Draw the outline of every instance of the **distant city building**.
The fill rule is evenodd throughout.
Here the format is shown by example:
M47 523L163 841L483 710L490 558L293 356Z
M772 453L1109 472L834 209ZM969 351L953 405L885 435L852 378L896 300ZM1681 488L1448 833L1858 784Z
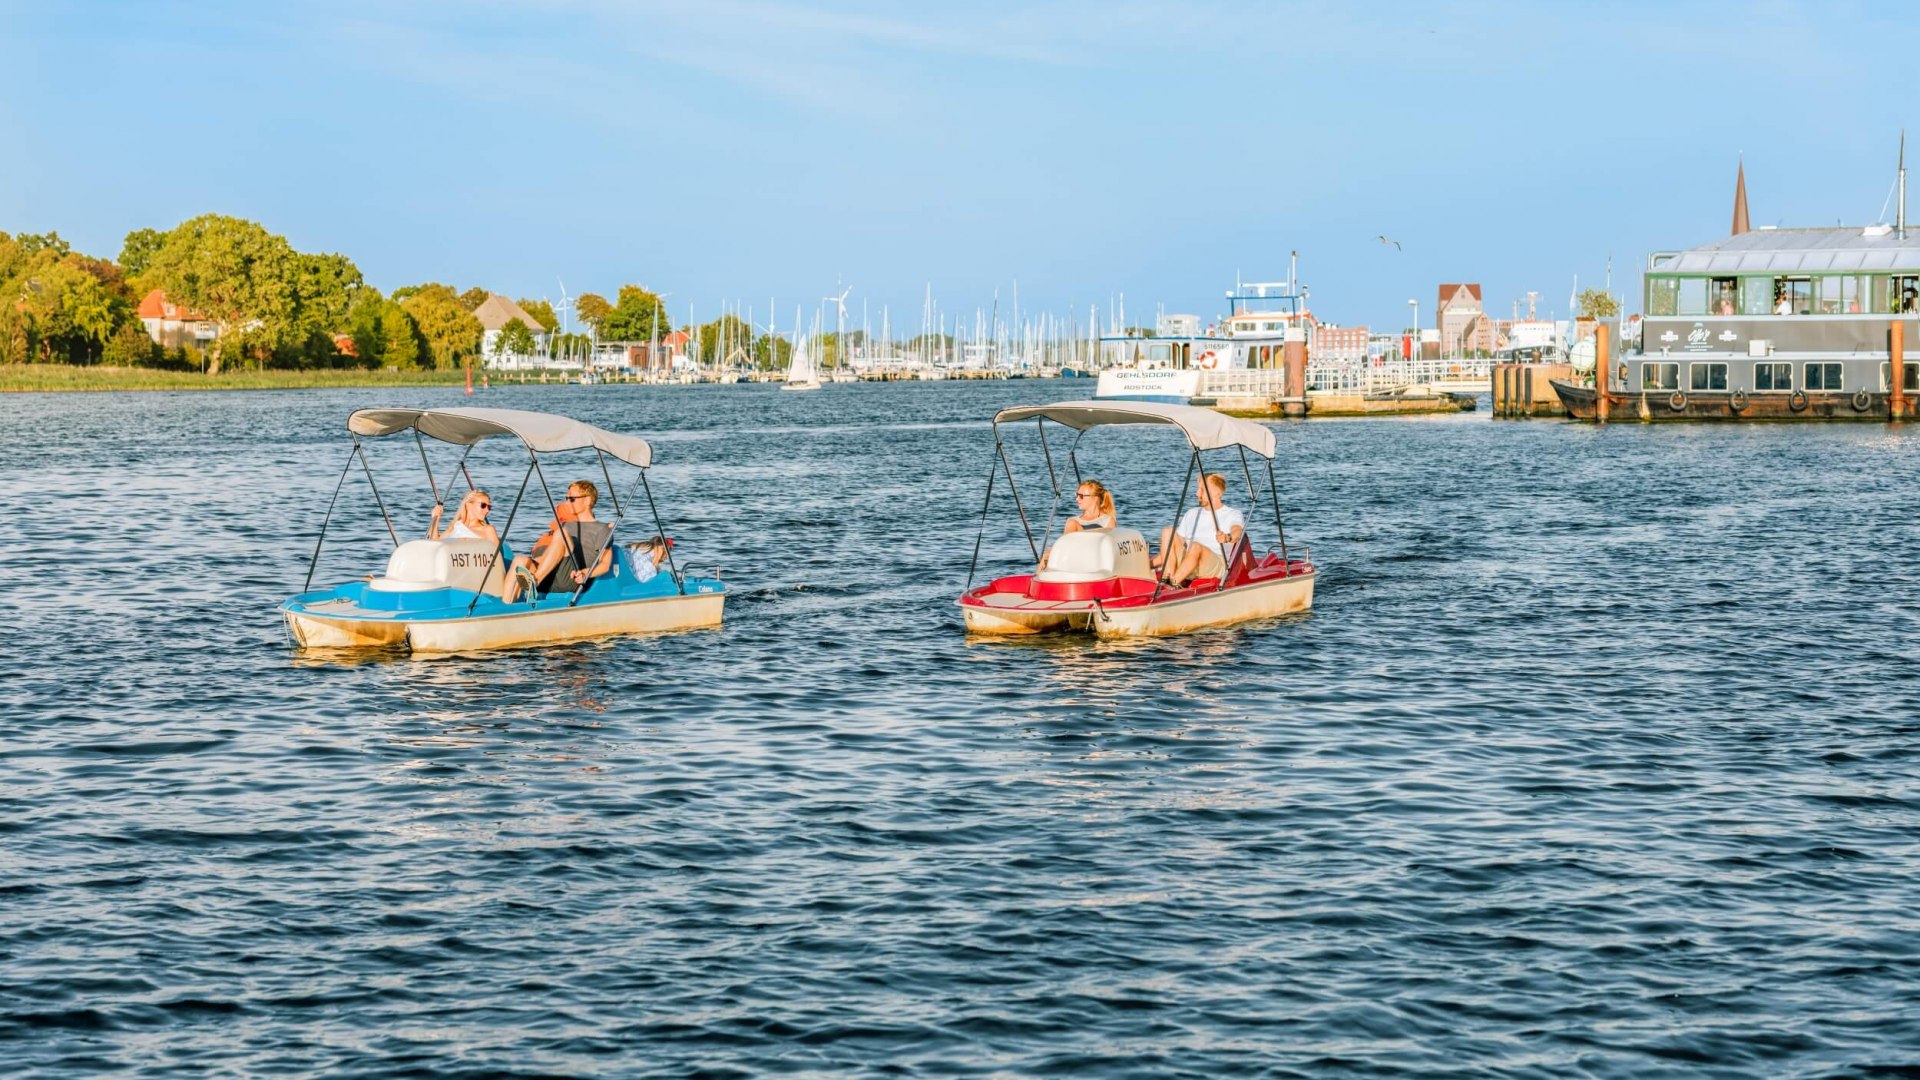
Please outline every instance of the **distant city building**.
M1481 286L1477 283L1449 283L1440 285L1436 317L1440 354L1448 357L1479 353L1491 353L1495 346L1495 328L1483 309Z
M163 347L172 348L184 345L204 346L219 336L217 325L202 314L169 302L162 290L154 289L145 296L137 308L137 314L152 340Z
M1322 322L1315 330L1312 356L1315 360L1338 361L1362 361L1368 357L1371 338L1368 327L1342 327Z
M533 333L536 344L536 352L543 351L547 340L547 329L511 300L498 294L491 294L474 312L474 317L483 327L481 350L483 356L491 357L496 354L496 342L502 330L513 321L520 321Z

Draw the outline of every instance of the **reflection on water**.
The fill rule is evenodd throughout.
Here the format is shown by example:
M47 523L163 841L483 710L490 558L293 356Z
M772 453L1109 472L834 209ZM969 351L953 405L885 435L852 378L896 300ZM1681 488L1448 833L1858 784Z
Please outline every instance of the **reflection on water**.
M655 491L686 566L721 566L733 590L719 630L439 658L290 652L273 606L300 586L353 406L465 403L455 391L17 397L0 442L0 687L1 1026L31 1071L840 1075L871 1073L1262 1075L1455 1073L1463 1062L1514 1075L1856 1075L1910 1066L1920 777L1911 707L1915 523L1898 500L1864 496L1845 478L1913 472L1920 433L1876 426L1606 429L1539 423L1311 423L1277 428L1290 544L1323 560L1313 613L1154 641L967 640L953 605L971 556L995 408L1079 392L1030 383L841 387L801 396L754 387L497 389L485 404L556 409L656 442ZM1151 534L1170 517L1182 467L1162 440L1106 431L1079 444L1080 465L1117 490L1122 520ZM366 574L386 553L379 513L350 479L320 580ZM423 530L430 497L410 443L369 447L398 529ZM1004 502L984 549L981 577L1018 568L1026 543ZM512 453L470 459L482 487L518 487ZM1032 446L1012 445L1032 514L1048 488ZM80 528L48 528L56 488L90 504Z

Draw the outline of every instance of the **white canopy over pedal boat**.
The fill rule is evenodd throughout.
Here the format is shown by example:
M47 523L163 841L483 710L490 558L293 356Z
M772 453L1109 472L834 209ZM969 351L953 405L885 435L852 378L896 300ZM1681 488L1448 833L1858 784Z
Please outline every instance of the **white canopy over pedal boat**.
M347 418L353 445L321 527L303 592L282 603L281 610L293 639L302 647L407 647L416 652L463 651L720 625L725 592L721 581L681 574L668 547L666 564L655 572L652 559L637 559L614 535L623 512L605 459L612 457L634 467L654 521L654 535L664 535L646 476L653 455L648 442L552 414L517 410L468 408L464 409L363 409ZM454 489L436 484L423 437L467 447L455 468L469 491L474 488L466 461L476 445L495 435L516 438L526 451L529 463L496 544L481 539L401 540L373 479L362 438L378 438L412 431L436 502ZM556 542L567 544L566 566L594 567L609 548L613 553L606 572L577 585L561 572L511 604L501 600L503 577L514 555L505 540L535 478L556 521L560 516L541 465L541 455L591 451L606 485L595 519L611 508L615 521L580 522L558 530ZM356 462L362 468L394 546L382 574L313 592L312 581L340 491Z
M1250 499L1258 503L1248 452L1264 460L1278 548L1256 556L1245 534L1224 553L1224 573L1175 585L1151 567L1149 545L1140 532L1130 528L1088 529L1057 536L1041 570L998 578L976 589L971 583L981 550L977 539L967 590L958 600L968 632L1016 636L1051 631L1089 631L1101 637L1159 636L1311 609L1315 572L1309 558L1288 556L1272 464L1276 443L1272 429L1205 409L1181 404L1119 400L1090 400L1003 409L994 418L996 463L990 471L981 527L983 537L997 472L1005 477L1036 565L1052 532L1051 520L1037 540L1027 519L1001 433L1001 425L1035 420L1057 507L1062 486L1044 436L1048 421L1081 432L1107 425L1171 425L1184 433L1190 449L1181 507L1197 503L1192 480L1205 474L1204 452L1237 451ZM1076 489L1081 479L1076 452L1068 451Z

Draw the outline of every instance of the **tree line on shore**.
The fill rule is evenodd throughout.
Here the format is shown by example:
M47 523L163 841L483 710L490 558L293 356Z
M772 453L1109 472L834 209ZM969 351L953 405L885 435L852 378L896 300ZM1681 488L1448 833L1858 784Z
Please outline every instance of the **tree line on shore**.
M189 220L166 232L142 228L129 233L116 260L76 252L56 233L11 235L0 230L0 364L47 363L219 371L224 367L455 369L482 360L483 328L474 313L491 293L481 286L460 290L437 281L405 286L383 296L346 255L304 253L256 222L210 213ZM660 296L632 283L618 289L613 300L589 292L574 300L574 316L602 341L654 341L673 330ZM175 308L213 326L217 333L208 340L161 347L138 316L141 299L157 288ZM544 329L554 352L584 352L588 334L560 334L561 317L547 300L523 298L516 303ZM536 349L535 331L515 321L498 334L494 351L526 355Z

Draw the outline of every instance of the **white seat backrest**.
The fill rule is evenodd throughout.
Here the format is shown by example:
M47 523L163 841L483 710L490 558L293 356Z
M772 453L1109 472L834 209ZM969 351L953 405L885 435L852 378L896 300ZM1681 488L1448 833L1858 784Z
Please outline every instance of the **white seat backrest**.
M391 554L385 575L371 583L375 590L391 592L409 592L443 588L452 588L471 591L487 591L497 587L503 580L494 545L484 540L467 538L448 541L414 540L403 543Z
M445 579L444 542L420 539L403 542L391 555L383 578L388 583L422 586L433 586Z
M1053 546L1047 561L1047 569L1038 573L1036 579L1045 582L1080 582L1106 580L1116 577L1151 578L1145 539L1135 530L1125 529L1079 531L1062 535Z

